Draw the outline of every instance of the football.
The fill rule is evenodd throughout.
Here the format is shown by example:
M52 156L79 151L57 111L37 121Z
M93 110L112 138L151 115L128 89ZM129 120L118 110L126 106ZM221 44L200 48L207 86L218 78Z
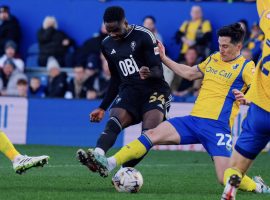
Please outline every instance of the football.
M143 178L140 172L134 168L130 167L126 167L122 168L118 171L116 173L113 177L112 180L112 182L115 188L118 192L137 193L141 188L143 184Z

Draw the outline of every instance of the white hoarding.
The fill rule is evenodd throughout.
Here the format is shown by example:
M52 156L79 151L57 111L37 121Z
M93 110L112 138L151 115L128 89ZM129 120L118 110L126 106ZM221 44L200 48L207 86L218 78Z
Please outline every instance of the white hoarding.
M0 97L0 130L4 131L7 135L10 140L15 144L24 144L26 143L27 119L28 103L27 99L23 98L18 98Z

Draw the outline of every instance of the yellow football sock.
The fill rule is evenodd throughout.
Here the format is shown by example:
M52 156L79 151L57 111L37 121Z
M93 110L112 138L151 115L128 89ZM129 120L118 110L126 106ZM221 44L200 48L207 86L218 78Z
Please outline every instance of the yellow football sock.
M131 160L140 158L141 157L147 152L147 148L137 139L133 141L120 149L114 156L115 159L118 166L123 164Z
M229 178L231 176L235 174L239 176L242 179L240 184L239 189L243 190L244 191L255 191L256 187L256 183L250 178L246 175L243 176L241 172L238 170L234 168L227 168L229 169L225 170L224 175L224 185L226 185L227 181Z
M16 156L21 154L15 149L15 148L8 138L7 137L4 132L0 131L0 152L1 152L12 161L13 161Z
M242 180L240 184L239 189L244 190L242 191L247 191L252 192L256 190L256 183L251 178L246 175L242 178Z
M243 176L241 172L238 170L234 168L229 168L225 170L224 175L223 182L225 186L229 178L233 175L237 175L242 179Z

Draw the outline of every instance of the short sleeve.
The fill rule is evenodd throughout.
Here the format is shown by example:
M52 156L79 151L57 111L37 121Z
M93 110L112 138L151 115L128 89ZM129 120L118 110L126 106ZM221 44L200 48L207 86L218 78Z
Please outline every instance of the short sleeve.
M213 31L212 30L212 28L210 22L207 20L203 23L202 28L202 32L205 33Z
M184 33L186 29L187 23L187 21L186 21L180 26L179 31Z
M197 66L198 70L204 74L205 73L205 69L207 65L211 60L211 56L208 57L208 58L199 64Z

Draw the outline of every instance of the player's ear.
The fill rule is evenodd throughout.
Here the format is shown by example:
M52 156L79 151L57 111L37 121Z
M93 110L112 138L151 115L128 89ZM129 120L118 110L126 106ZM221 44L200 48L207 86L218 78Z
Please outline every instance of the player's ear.
M124 19L124 23L126 27L128 26L128 22L127 19Z
M242 43L239 43L237 46L240 51L241 51L242 47L243 47Z

